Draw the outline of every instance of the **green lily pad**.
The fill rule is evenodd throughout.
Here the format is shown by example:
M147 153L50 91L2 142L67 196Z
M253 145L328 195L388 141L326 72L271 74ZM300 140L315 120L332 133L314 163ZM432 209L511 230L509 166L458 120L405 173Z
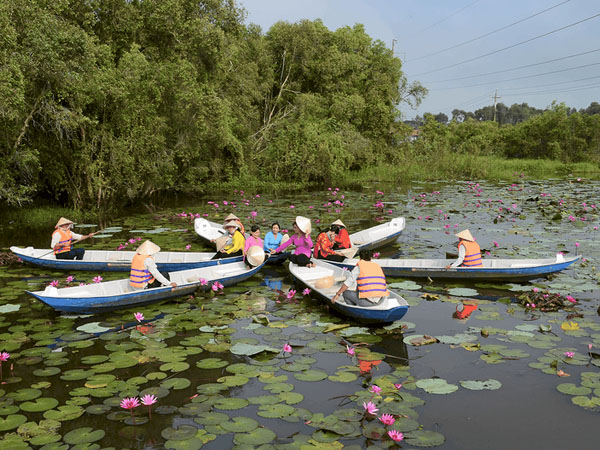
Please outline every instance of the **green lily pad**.
M214 411L204 411L200 412L194 420L197 423L203 425L219 425L224 422L229 420L229 416L226 414Z
M482 381L469 380L465 381L460 381L461 386L467 389L472 390L485 390L483 389L491 390L495 390L499 389L503 385L499 381L492 379L488 379L490 380Z
M264 351L279 353L280 350L275 348L264 345L255 345L243 343L236 343L230 347L229 351L234 354L239 355L250 356L258 354Z
M230 420L232 421L221 422L220 426L227 431L235 433L251 432L259 427L259 423L255 420L247 417L235 417Z
M295 373L294 376L297 380L302 381L307 381L311 382L324 380L328 377L327 373L320 370L310 369L299 373Z
M458 386L452 384L448 384L446 380L441 379L437 378L430 378L428 379L422 379L417 381L416 385L427 392L433 394L448 394L454 392L458 390Z
M234 437L234 443L238 445L250 445L257 446L270 443L278 436L272 431L267 428L258 428L249 433L236 433Z
M246 407L249 403L247 399L240 398L236 398L223 398L216 401L213 406L218 409L227 410L235 410L240 409Z
M196 363L196 367L200 368L201 369L214 369L226 367L230 363L219 358L207 358L202 360L201 360Z
M445 437L440 433L432 431L422 430L416 430L405 434L405 442L410 445L418 447L434 447L442 445L445 441Z
M301 402L304 400L304 396L302 394L294 392L284 392L279 394L279 396L285 403L289 405L293 405Z
M182 424L176 428L170 427L162 430L161 435L164 439L170 440L174 440L183 441L195 437L197 433L198 429L194 426Z
M44 413L44 418L60 421L66 421L73 420L81 416L84 412L83 408L79 406L73 405L65 405L57 408L57 410L49 410Z
M388 286L393 289L410 290L417 290L421 289L421 285L409 280L410 281L397 282L389 284Z
M449 295L455 296L466 297L474 297L478 295L479 295L478 291L474 289L470 288L452 288L447 291Z
M570 395L577 396L584 396L590 394L593 390L589 388L584 386L578 386L572 383L562 383L556 387L559 392Z
M257 413L259 416L267 418L279 418L293 414L295 410L295 408L289 405L279 404L273 405L263 405L259 406L259 410Z
M105 430L95 430L90 427L83 427L71 431L64 435L63 439L65 443L73 445L82 444L87 444L95 442L101 439L105 436Z
M21 307L21 305L17 304L5 304L0 306L0 314L8 313L13 312L19 311Z
M171 450L198 450L207 443L215 439L217 435L208 433L206 430L202 429L198 430L195 436L189 439L183 440L168 440L165 444L165 448Z
M188 387L191 385L191 381L189 379L183 378L171 378L162 382L160 386L163 388L168 389L180 390Z
M24 388L8 394L6 396L18 402L21 402L35 399L41 396L42 394L41 390L28 388Z
M25 423L27 420L26 416L18 414L7 415L4 419L0 417L0 431L6 431L14 429Z
M100 322L91 322L93 323L88 323L84 325L77 327L77 330L83 332L91 334L107 332L106 331L110 330L110 328L100 326Z

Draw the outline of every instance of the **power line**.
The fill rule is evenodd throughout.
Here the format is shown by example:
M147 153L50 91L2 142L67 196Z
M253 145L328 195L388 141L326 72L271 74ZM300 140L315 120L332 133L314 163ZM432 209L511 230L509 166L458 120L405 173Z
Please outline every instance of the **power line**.
M590 80L593 79L600 78L600 74L599 76L587 77L569 81L558 82L554 83L550 83L541 85L529 86L521 87L505 88L507 91L514 90L529 89L534 87L538 88L540 87L544 87L560 85L573 83L577 82Z
M413 59L406 61L409 62L418 61L429 57L434 56L447 51L476 41L506 29L535 17L560 6L571 1L572 0L566 0L549 8L545 9L534 14L505 26L492 31L477 37L452 46L427 55L423 56Z
M593 19L599 17L600 13L599 13L568 25L534 37L517 43L482 55L447 66L436 69L426 72L415 74L412 78L433 73L457 66L462 64L476 60L501 52L547 36Z
M482 0L475 0L475 1L468 5L452 13L444 18L433 24L428 26L425 28L420 30L413 34L413 37L422 33L436 26L461 12L466 9L474 5L480 1Z
M516 67L507 69L475 75L472 75L450 79L431 81L427 83L439 83L451 81L457 81L471 78L475 78L507 72L546 64L580 56L589 54L600 51L600 48L567 56L553 59L531 64Z
M487 82L474 84L463 86L451 87L445 88L431 89L431 91L441 91L466 88L496 84L512 81L531 78L570 71L588 67L600 65L600 61L595 63L587 64L565 69L558 70L537 74L525 76L502 80L498 80Z
M524 93L508 94L503 94L508 97L530 95L547 94L551 94L563 92L571 92L590 89L591 88L600 87L600 83L593 83L591 84L558 90L535 91L531 92Z

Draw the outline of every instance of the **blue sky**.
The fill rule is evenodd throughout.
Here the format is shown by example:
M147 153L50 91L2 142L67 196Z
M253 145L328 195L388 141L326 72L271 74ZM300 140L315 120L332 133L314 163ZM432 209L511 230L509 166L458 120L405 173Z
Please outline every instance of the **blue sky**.
M498 101L508 105L525 102L538 108L547 108L554 100L578 109L587 107L593 101L600 101L600 0L594 0L308 0L238 0L238 4L247 10L247 22L260 25L265 33L278 20L294 22L304 19L320 19L331 30L361 22L370 36L384 42L390 49L394 40L394 53L403 61L403 70L409 81L419 81L431 91L420 107L414 110L405 105L400 108L405 118L411 118L418 114L443 112L450 117L453 109L472 111L492 103L497 90ZM515 69L527 65L534 66Z

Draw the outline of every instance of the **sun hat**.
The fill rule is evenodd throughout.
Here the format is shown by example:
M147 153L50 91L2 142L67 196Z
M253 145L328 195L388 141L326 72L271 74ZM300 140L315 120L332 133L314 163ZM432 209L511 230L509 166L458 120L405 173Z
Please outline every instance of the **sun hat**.
M468 229L466 229L454 235L457 237L465 240L474 242L475 240Z
M282 237L280 245L285 243L286 242L290 239L289 235L286 233L287 234L283 234Z
M223 228L234 227L237 229L239 229L239 223L234 220L231 220L225 223L224 222Z
M146 255L151 256L161 251L160 247L149 240L147 240L141 244L136 250L136 252L142 255Z
M339 219L338 219L331 224L333 225L338 225L343 227L346 228L346 227L343 222Z
M303 233L307 234L311 233L312 230L311 223L310 219L307 218L302 216L296 216L295 222L298 227Z
M326 276L317 280L314 285L316 289L328 289L332 287L335 281L333 276Z
M224 219L224 221L225 223L229 221L236 220L240 220L235 214L231 213Z
M68 224L75 224L72 221L63 217L61 217L58 221L56 225L55 224L55 228L57 228L63 225Z
M258 246L250 246L246 254L246 261L251 265L255 267L263 263L265 258L265 254L262 248Z

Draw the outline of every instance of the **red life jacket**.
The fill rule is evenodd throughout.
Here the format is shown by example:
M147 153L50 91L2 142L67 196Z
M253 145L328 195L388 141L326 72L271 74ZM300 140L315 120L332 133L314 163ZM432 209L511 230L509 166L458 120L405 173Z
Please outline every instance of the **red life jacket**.
M151 273L146 269L144 263L146 259L151 257L148 255L143 255L136 253L132 260L130 275L130 285L135 288L143 288L146 284L150 284L155 280Z
M67 252L71 250L71 243L73 239L71 231L69 230L64 231L60 227L55 230L53 234L58 232L60 236L59 242L53 251L55 255L60 253Z
M480 246L476 242L472 241L461 240L458 245L459 252L462 244L465 248L465 256L462 264L460 265L463 267L473 267L482 266L482 262Z
M385 276L380 266L376 263L369 261L360 260L357 264L359 268L359 275L357 279L357 289L359 298L378 297L384 297L389 295L387 288Z

